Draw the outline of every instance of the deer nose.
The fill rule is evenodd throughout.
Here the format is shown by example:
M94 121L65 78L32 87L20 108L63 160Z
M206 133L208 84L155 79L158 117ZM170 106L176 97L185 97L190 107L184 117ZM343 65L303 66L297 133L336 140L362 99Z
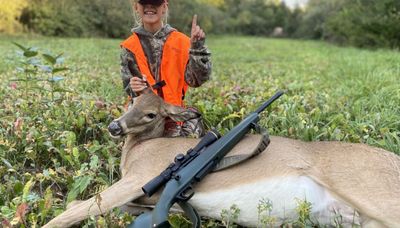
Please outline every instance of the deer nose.
M108 129L108 130L112 136L116 136L121 135L122 131L122 127L120 126L119 122L115 121L113 121L109 124Z

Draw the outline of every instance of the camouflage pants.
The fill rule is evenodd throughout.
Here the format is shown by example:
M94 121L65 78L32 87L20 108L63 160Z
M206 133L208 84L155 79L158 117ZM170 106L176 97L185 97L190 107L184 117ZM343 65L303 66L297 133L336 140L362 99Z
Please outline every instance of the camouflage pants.
M198 117L200 118L196 118L188 120L184 122L181 125L176 123L176 122L168 118L166 120L164 136L167 137L182 137L199 138L205 135L205 129L202 117ZM195 112L199 112L196 109L190 108L188 108Z

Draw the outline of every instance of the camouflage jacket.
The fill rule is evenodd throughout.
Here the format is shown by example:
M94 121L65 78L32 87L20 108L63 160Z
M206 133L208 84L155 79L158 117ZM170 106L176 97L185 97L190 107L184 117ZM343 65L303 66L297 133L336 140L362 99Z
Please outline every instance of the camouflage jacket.
M160 75L160 69L162 53L164 44L169 34L176 30L167 24L162 27L157 33L153 34L147 31L142 27L133 28L132 32L134 32L138 35L148 61L151 72L158 82ZM185 75L185 82L191 87L199 87L210 78L212 65L211 62L211 54L208 49L204 46L205 40L201 40L193 44L189 52L189 61L186 68ZM121 56L121 74L123 86L128 95L133 94L129 85L130 79L132 76L128 68L128 61L136 64L134 53L122 47L120 58Z

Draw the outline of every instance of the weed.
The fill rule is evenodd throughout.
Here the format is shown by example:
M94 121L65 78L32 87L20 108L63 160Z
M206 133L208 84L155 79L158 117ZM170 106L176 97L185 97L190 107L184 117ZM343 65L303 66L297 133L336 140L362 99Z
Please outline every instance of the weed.
M52 102L56 101L55 100L55 93L58 92L58 93L67 92L68 90L62 88L58 83L65 78L61 76L55 75L65 71L69 69L62 66L64 59L62 56L64 54L52 55L48 53L44 53L40 55L38 48L34 47L26 47L20 44L14 42L15 45L20 48L21 52L16 52L18 53L20 66L17 67L17 73L22 75L22 77L18 77L11 80L17 82L24 82L25 97L29 98L34 91L30 90L37 90L41 92L45 91L50 93ZM46 89L47 85L48 82L50 89Z
M234 223L236 222L238 218L240 213L240 209L236 206L238 205L233 204L229 209L223 209L220 215L221 217L221 221L224 226L228 228L233 228L238 226Z
M271 200L262 198L260 201L257 207L258 217L258 221L259 225L257 225L258 228L260 224L261 227L274 227L276 222L277 222L277 218L271 215L273 207L273 204Z
M296 211L298 215L298 219L295 223L295 225L302 227L312 227L316 226L316 223L312 220L311 215L312 203L308 201L306 200L308 199L301 200L296 198L295 201L296 199L297 204Z

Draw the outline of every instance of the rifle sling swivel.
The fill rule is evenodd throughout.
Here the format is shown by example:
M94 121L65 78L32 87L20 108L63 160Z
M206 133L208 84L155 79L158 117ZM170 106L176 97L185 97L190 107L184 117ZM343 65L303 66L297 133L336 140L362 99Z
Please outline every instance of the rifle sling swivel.
M269 135L267 130L256 123L254 123L253 126L254 131L262 136L256 148L251 153L245 154L226 156L217 164L213 171L214 172L220 171L224 169L229 168L236 165L241 163L259 154L265 150L268 145L269 145L270 141Z

